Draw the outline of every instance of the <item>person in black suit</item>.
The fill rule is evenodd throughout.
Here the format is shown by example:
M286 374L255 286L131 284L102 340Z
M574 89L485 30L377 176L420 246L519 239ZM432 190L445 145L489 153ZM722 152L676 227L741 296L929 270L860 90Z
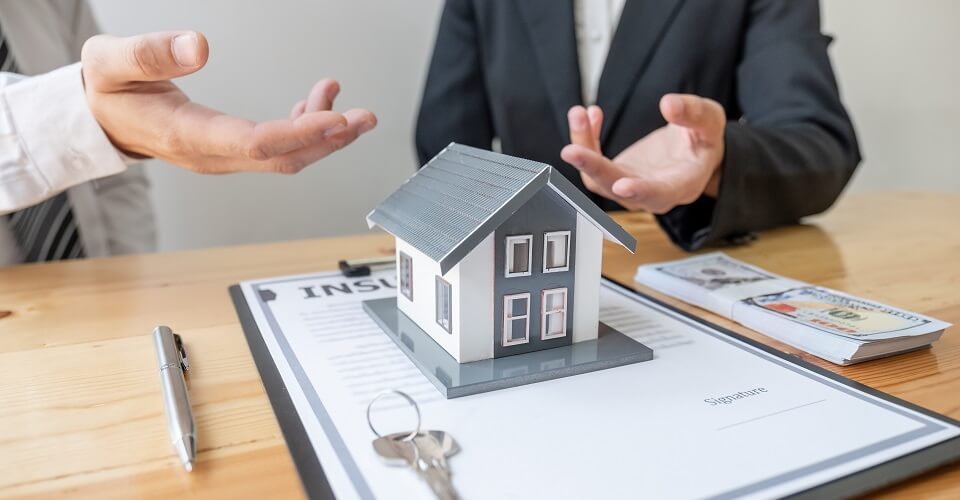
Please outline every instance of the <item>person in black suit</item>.
M826 49L831 39L821 33L817 0L625 0L601 0L607 8L614 4L609 40L604 62L598 66L591 40L604 40L603 22L596 24L597 10L588 0L447 0L442 14L416 127L416 148L422 164L452 141L488 149L498 138L502 152L551 164L606 209L650 210L674 243L689 251L710 244L742 241L754 231L799 221L802 217L826 210L836 200L861 160L855 131L842 104Z

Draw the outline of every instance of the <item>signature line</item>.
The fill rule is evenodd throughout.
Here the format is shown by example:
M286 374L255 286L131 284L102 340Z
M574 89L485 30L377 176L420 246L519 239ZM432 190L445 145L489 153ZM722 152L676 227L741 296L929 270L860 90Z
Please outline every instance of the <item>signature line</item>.
M721 427L717 429L718 431L738 426L744 424L776 415L795 410L804 407L820 403L827 399L822 399L816 401L810 402L768 414L756 417L746 420Z

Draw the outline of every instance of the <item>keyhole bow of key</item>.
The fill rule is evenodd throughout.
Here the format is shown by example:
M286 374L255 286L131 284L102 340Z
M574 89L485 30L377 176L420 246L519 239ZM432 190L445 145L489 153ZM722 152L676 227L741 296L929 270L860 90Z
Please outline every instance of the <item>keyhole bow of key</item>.
M380 437L373 441L373 446L378 455L389 465L411 467L428 484L437 497L442 500L455 500L459 498L452 484L451 475L447 459L461 450L450 434L443 431L424 431L419 433L411 440L408 433L396 433Z

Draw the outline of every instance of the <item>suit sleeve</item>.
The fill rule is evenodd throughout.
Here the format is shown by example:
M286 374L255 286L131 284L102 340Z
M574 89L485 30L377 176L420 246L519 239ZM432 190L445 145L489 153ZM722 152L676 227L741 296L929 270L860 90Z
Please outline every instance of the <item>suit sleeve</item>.
M742 57L736 71L737 97L743 114L740 120L728 122L725 133L725 149L719 195L716 200L703 196L692 204L678 207L659 217L658 221L674 242L687 250L693 250L706 245L734 241L751 232L797 222L803 217L825 211L838 197L861 160L854 128L840 100L838 88L827 53L830 38L821 33L819 5L816 0L765 0L752 2L743 41Z
M443 9L417 120L415 143L421 165L438 153L452 141L489 150L493 137L492 125L484 80L481 49L477 21L473 7L469 0L447 0Z
M64 13L65 19L69 20L71 30L69 36L72 57L76 60L80 60L81 49L86 40L100 33L100 30L89 3L85 0L71 0L63 7L69 11Z

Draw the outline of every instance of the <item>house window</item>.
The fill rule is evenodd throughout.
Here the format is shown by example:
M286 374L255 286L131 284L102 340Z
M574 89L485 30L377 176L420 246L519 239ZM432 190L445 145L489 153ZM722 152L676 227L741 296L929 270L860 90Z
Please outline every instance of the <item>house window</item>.
M532 235L519 235L506 237L506 264L505 277L527 276L531 276L532 244Z
M544 264L543 271L544 273L565 271L569 270L570 231L545 232L544 241Z
M452 286L438 275L436 278L436 322L445 329L448 333L452 333Z
M524 344L529 341L529 324L530 302L530 293L523 293L504 296L503 313L504 319L502 337L502 345L506 347L514 345Z
M542 295L541 338L544 340L566 336L567 310L567 288L556 288L558 289L543 290Z
M408 299L412 301L413 299L413 292L412 283L413 279L412 262L412 258L408 255L402 252L399 252L399 285L401 293Z

